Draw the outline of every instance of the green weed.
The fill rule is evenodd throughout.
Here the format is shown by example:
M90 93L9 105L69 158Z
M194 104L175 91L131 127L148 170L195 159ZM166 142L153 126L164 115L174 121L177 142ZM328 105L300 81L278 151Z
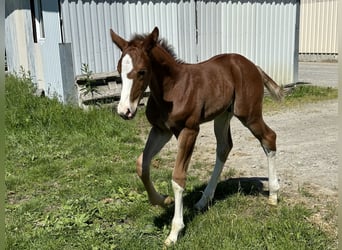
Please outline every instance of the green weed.
M297 106L303 105L307 103L311 103L315 102L329 100L338 98L338 92L337 88L328 87L324 87L311 85L299 85L292 90L289 94L287 94L282 102L274 102L268 95L264 99L264 111L275 111L280 110L284 108L291 108Z
M82 95L86 95L90 92L93 96L93 93L98 93L98 91L96 85L94 85L95 81L92 77L93 72L90 69L88 64L82 63L81 71L84 76L85 77L81 80L85 81L83 87L79 90L83 91Z

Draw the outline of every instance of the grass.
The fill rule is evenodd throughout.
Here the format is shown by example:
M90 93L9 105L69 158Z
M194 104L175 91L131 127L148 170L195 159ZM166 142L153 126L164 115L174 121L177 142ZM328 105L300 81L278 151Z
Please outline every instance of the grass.
M6 162L6 170L5 183L7 188L6 201L6 249L160 249L169 232L173 211L172 206L165 209L149 205L143 186L135 173L135 160L143 148L142 133L146 133L146 121L142 111L134 121L124 121L108 109L96 109L85 112L74 106L62 105L59 101L33 96L34 88L29 78L20 78L9 75L6 79ZM307 219L314 211L302 204L288 204L284 199L277 208L269 207L265 197L259 193L238 188L230 183L219 183L215 200L206 212L196 213L191 207L200 196L203 189L202 182L196 178L189 176L184 199L186 228L178 243L173 249L336 249L336 238L328 234ZM152 177L158 190L164 194L172 194L170 182L172 169L158 168L158 164L169 160L156 158L152 171ZM310 94L304 93L305 99Z
M328 100L337 99L338 95L338 91L337 88L328 87L324 87L311 85L299 85L294 88L284 99L282 102L274 102L268 95L264 100L264 111L276 111L281 110L285 108L292 108L298 106L305 105L306 103L310 103Z

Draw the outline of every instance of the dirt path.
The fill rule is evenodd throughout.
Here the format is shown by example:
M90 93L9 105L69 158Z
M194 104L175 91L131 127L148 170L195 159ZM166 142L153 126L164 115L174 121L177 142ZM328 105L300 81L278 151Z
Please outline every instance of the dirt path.
M305 186L311 192L317 193L317 195L337 197L338 182L337 178L338 166L337 143L338 128L337 125L337 100L333 100L310 104L306 104L302 106L271 113L266 113L263 118L269 126L277 133L278 150L277 157L277 170L280 181L282 193L289 193L296 194ZM267 161L263 151L258 142L248 130L234 117L231 123L233 140L234 146L225 165L221 178L224 179L233 174L236 177L267 177ZM196 175L205 181L209 179L215 159L215 138L213 132L213 123L209 122L201 126L201 131L197 141L195 150L190 164L189 175ZM172 139L166 146L162 153L170 156L175 153L176 147L176 140Z

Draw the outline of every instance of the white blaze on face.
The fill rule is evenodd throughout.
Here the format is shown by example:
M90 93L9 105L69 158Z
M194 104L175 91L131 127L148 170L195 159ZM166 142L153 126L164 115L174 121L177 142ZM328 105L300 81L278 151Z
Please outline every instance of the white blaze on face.
M133 83L133 79L128 78L128 74L133 70L133 65L131 56L127 53L122 59L121 69L122 87L120 101L117 108L118 113L127 117L128 118L132 118L136 110L137 106L137 101L131 102L130 99L130 95L132 88Z

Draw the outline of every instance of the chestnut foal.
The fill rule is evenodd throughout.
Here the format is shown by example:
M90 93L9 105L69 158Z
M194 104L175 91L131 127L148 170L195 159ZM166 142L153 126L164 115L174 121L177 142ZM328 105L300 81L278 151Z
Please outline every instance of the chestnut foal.
M233 145L231 136L230 125L231 118L235 116L246 126L259 141L268 159L269 175L269 204L277 205L277 194L279 187L275 166L276 146L276 134L265 123L262 116L262 103L265 86L274 98L280 100L283 94L281 89L263 70L241 55L237 54L222 54L197 64L187 64L177 60L172 50L166 45L165 41L158 39L159 31L157 26L149 35L137 35L128 42L110 29L112 41L119 47L122 52L117 68L122 78L122 87L121 98L117 108L118 114L125 119L132 119L136 113L138 104L148 86L151 92L146 107L146 116L152 126L144 149L137 161L137 172L147 190L149 201L154 205L159 205L163 206L171 203L173 199L160 195L155 189L150 178L150 164L152 159L170 139L174 134L178 141L178 151L172 177L172 185L174 193L174 214L171 231L165 242L167 246L176 242L179 232L184 228L183 217L183 205L182 194L185 188L187 171L201 123L214 120L214 129L217 142L216 157L216 162L211 178L200 199L195 205L196 209L202 210L213 197L224 164Z

